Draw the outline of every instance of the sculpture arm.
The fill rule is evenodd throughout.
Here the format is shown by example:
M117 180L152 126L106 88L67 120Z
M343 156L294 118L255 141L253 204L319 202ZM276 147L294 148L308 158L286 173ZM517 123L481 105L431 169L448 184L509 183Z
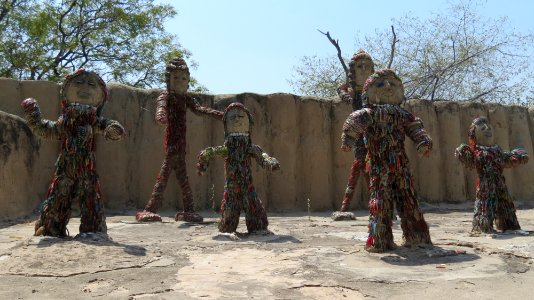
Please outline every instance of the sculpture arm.
M461 144L455 151L455 157L459 159L460 161L466 168L473 169L475 168L475 156L473 150L469 145L465 144Z
M352 103L354 96L354 92L350 86L349 84L343 84L337 88L337 93L340 98L343 102Z
M362 136L364 131L368 126L372 124L373 120L370 112L368 108L352 112L345 121L342 128L341 141L341 149L344 151L349 151L355 143L357 139Z
M198 156L198 163L196 164L197 172L198 175L202 175L206 171L208 166L209 166L209 161L213 158L217 156L226 157L228 154L228 150L226 146L222 145L223 146L209 147L201 151Z
M191 109L191 111L197 115L201 116L202 115L206 115L220 121L222 121L223 112L207 107L201 106L196 99L190 96L186 96L186 104L189 109Z
M163 92L165 93L160 94L156 100L156 108L155 119L158 124L164 126L166 126L168 123L167 108L169 95L167 92Z
M21 105L24 109L25 117L27 121L29 126L35 134L41 137L49 139L60 139L61 134L62 132L61 119L57 121L51 121L46 119L42 119L40 109L38 104L36 100L32 98L29 98L22 101Z
M405 111L406 117L404 124L404 128L406 133L412 141L416 144L416 148L419 153L425 156L429 155L433 145L430 135L425 131L423 123L421 119L414 116L410 112Z
M95 124L96 132L103 134L106 140L110 140L117 141L121 139L125 134L125 129L118 121L109 119L102 117L98 117Z
M518 148L511 151L507 151L503 152L503 160L504 162L503 167L508 168L516 167L522 164L526 164L528 162L529 158L528 154L526 150L522 148Z
M254 157L257 162L261 167L271 171L279 170L280 169L280 165L277 159L268 155L260 146L253 144L252 144L249 149L249 153Z

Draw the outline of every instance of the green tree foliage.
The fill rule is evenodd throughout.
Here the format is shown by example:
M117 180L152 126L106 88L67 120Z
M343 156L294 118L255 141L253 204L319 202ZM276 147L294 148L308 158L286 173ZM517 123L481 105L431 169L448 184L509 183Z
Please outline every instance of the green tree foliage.
M114 81L138 87L162 87L164 80L163 74L165 62L175 56L190 57L190 53L177 42L177 37L165 31L164 22L175 16L176 12L172 6L155 4L153 0L58 0L54 1L34 0L0 0L0 76L21 79L61 81L64 75L82 67L98 72L106 81Z
M391 28L387 24L373 35L358 39L359 48L365 48L373 57L377 68L385 68L392 58L392 67L404 81L407 97L434 100L470 101L529 104L534 103L531 79L534 69L530 62L534 58L532 46L534 42L534 34L530 33L521 34L512 29L506 18L496 19L483 18L477 11L481 4L467 1L461 1L450 5L448 10L434 14L427 19L406 16L398 20L392 20L396 35L396 43L392 42L393 38ZM301 64L295 67L296 74L290 82L297 93L321 96L334 96L336 87L344 82L343 70L340 64L334 66L335 56L327 59L312 57L303 58ZM393 58L391 55L392 43L395 48ZM315 85L324 87L316 90ZM317 71L323 74L310 74Z
M324 58L316 56L303 56L300 61L300 65L294 67L293 70L295 74L288 82L297 94L304 95L308 95L320 97L329 97L337 95L336 90L342 83L345 83L345 74L341 64L336 56L332 56Z

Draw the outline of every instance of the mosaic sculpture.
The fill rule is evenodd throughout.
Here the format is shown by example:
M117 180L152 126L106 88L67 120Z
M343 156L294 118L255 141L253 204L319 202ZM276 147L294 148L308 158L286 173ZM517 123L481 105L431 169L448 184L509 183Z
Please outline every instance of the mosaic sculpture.
M354 54L349 64L349 84L343 84L338 89L338 94L342 101L351 103L353 112L362 109L363 105L361 94L365 81L374 71L374 64L370 55L362 49ZM368 183L368 175L365 171L365 162L366 150L362 136L356 140L354 147L354 159L351 168L346 189L342 200L341 213L335 211L332 216L334 220L354 219L353 213L343 214L349 211L351 201L359 178L360 172L363 172Z
M226 108L223 118L225 134L225 140L223 146L209 147L199 153L197 168L199 176L205 172L211 159L217 156L223 157L225 162L225 181L223 199L221 205L221 219L219 225L219 231L225 233L234 233L237 228L241 210L245 211L246 226L249 233L267 230L268 223L266 211L262 202L256 193L251 172L251 158L254 158L261 167L271 171L278 170L280 166L278 161L264 152L260 146L251 143L250 128L253 123L252 116L245 106L240 103L233 103Z
M420 210L414 186L414 181L409 168L409 162L404 147L404 142L406 134L415 142L418 152L427 157L432 149L432 140L424 129L422 121L404 109L400 105L404 99L404 88L401 80L392 70L383 69L377 71L367 79L363 88L362 97L367 100L367 107L350 114L343 125L342 142L341 150L350 151L356 139L363 137L367 151L366 162L366 168L370 178L369 182L370 198L368 207L370 212L369 223L369 234L366 244L366 250L373 252L378 252L396 248L392 232L392 222L394 218L395 206L401 219L401 225L405 246L421 245L430 245L431 241L427 224Z
M124 128L116 121L101 117L102 110L107 98L107 92L106 85L98 74L81 69L65 77L61 90L61 115L57 121L42 119L39 106L36 100L32 98L25 99L22 103L26 118L34 133L44 138L61 140L60 154L56 162L56 168L54 177L48 191L46 200L42 203L40 216L35 225L35 236L43 235L61 237L68 236L67 225L71 216L71 207L75 201L79 203L81 212L81 224L79 228L80 233L97 232L106 233L107 229L105 221L104 209L96 166L96 152L95 134L100 133L108 140L120 140L124 133Z
M511 151L503 151L499 146L494 143L493 130L486 117L480 117L473 120L468 133L469 145L463 144L456 149L455 154L464 166L471 169L476 169L478 176L476 184L476 197L475 202L472 233L494 233L494 220L497 229L504 231L507 230L519 230L520 226L517 219L515 207L507 188L503 174L503 168L511 168L527 163L529 158L526 151L522 148L518 148Z
M174 58L167 64L165 73L167 88L157 99L157 105L155 117L157 123L166 127L165 136L165 157L150 198L143 211L136 214L136 220L145 222L154 221L161 221L161 217L157 212L161 205L171 171L175 171L181 188L183 200L183 210L175 215L175 221L203 222L202 216L194 211L194 204L192 191L190 186L186 169L186 113L188 107L194 114L209 116L220 121L223 113L213 109L201 106L196 99L187 94L190 81L190 73L186 62L180 58Z

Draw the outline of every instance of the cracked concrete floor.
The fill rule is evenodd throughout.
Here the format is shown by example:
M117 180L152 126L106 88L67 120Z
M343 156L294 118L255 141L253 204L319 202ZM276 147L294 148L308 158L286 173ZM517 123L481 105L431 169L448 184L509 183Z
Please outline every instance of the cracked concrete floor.
M109 239L98 235L90 235L66 238L32 237L33 222L0 222L0 299L7 299L318 299L497 299L530 299L534 277L531 271L534 254L534 235L504 234L469 236L472 214L469 210L433 207L425 213L435 247L411 249L402 247L388 253L370 254L363 250L367 227L366 211L356 211L357 220L333 222L326 213L312 215L310 221L304 213L269 214L270 228L274 235L255 236L218 234L215 215L204 212L206 222L199 224L175 222L168 216L162 223L142 224L134 222L133 211L107 217ZM534 209L518 210L518 217L523 228L534 231ZM73 218L68 225L72 237L78 232L79 218ZM400 244L401 230L397 221L394 226L395 241ZM246 232L243 217L238 231Z

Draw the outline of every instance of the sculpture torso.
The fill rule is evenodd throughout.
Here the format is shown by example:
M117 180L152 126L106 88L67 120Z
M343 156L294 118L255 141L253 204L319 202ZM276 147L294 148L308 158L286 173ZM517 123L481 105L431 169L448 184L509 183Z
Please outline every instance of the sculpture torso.
M58 171L63 172L70 177L78 177L87 172L92 172L96 170L95 161L95 150L94 127L96 120L96 108L92 106L75 103L66 105L58 123L63 133L61 135L62 149L56 163Z
M243 186L243 183L247 185L252 182L251 169L251 160L249 151L251 146L251 143L249 135L234 134L236 135L229 135L226 139L224 144L226 147L228 152L225 161L225 168L227 183L233 182L238 184L233 187L240 188L239 185Z
M504 153L498 145L492 146L485 146L475 145L473 151L475 166L478 175L477 186L477 198L487 198L493 195L496 195L497 189L501 190L506 189L505 180L503 175L504 157Z
M366 109L373 121L365 130L364 136L369 159L371 164L380 164L386 166L391 172L402 167L401 162L407 163L407 160L404 148L405 133L404 124L414 117L399 106L395 105L376 105Z
M169 94L167 101L167 113L168 123L166 129L166 144L168 152L178 152L181 150L185 151L186 139L185 132L186 134L186 111L187 113L186 98L187 96L183 95L179 95Z

